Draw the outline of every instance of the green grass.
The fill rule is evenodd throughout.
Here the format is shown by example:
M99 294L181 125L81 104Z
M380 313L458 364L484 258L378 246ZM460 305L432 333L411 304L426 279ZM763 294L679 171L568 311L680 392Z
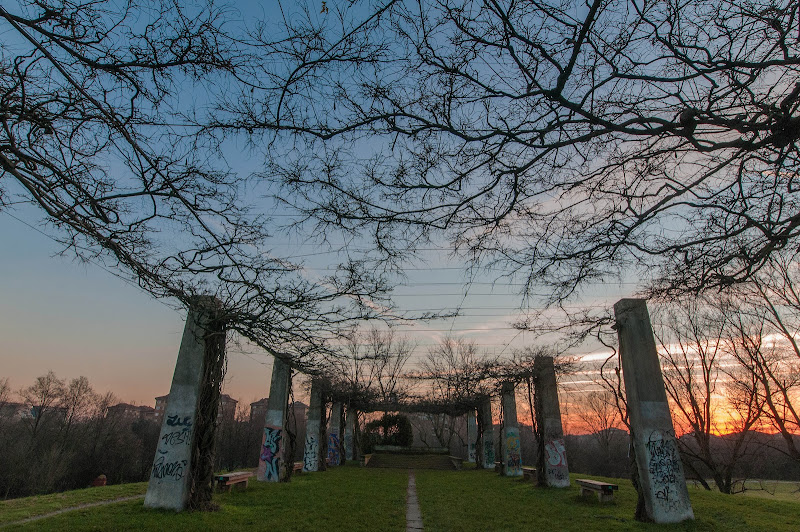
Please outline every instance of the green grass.
M62 509L92 503L144 494L147 488L147 483L137 483L88 488L59 493L15 499L0 502L0 525L56 511Z
M405 531L405 495L408 475L405 471L364 469L349 466L332 469L324 473L297 475L288 484L264 483L251 480L248 489L214 495L221 508L218 512L189 512L179 513L146 509L140 500L78 510L30 523L19 529L52 530L149 530L189 531L209 529L247 529L297 531L323 530L330 531Z
M771 500L780 500L800 502L800 482L778 481L768 481L748 480L745 484L746 490L742 493L747 496L770 499Z
M453 472L419 471L416 476L417 490L425 529L439 531L484 531L553 529L584 532L608 530L681 530L698 531L715 530L752 532L756 530L795 531L800 530L800 505L791 502L724 495L699 489L689 489L696 520L675 525L656 525L639 523L633 520L637 495L629 481L618 479L603 479L620 485L613 503L600 504L595 497L583 499L575 482L570 489L543 489L521 480L504 478L494 473L481 471ZM598 478L573 474L571 478Z
M613 504L599 504L595 497L582 499L576 485L568 489L542 489L520 480L504 478L490 471L469 470L465 471L416 471L417 487L425 531L465 531L546 529L587 532L607 530L711 531L800 531L800 504L775 497L769 499L739 495L729 496L690 487L690 495L696 517L694 522L662 526L639 523L633 520L636 495L629 481L609 479L620 486ZM140 500L78 510L33 522L21 528L40 530L148 530L245 529L295 531L405 531L405 497L408 475L404 470L370 469L347 466L320 473L295 476L289 484L262 483L252 480L248 489L214 496L221 507L219 512L202 513L145 510ZM67 507L143 493L147 486L143 484L112 486L4 502L0 508L0 525ZM784 483L787 491L795 487L790 483Z

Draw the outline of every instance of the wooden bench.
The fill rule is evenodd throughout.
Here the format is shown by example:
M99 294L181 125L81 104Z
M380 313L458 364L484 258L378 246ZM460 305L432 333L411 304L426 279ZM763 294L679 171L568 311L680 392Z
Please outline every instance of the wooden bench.
M495 469L494 467L495 472L500 473L502 473L502 462L498 461L496 461L495 464Z
M450 456L449 457L449 458L452 464L456 470L461 470L462 468L464 459L462 457Z
M254 472L244 471L215 475L214 478L216 485L218 491L231 491L231 488L235 485L242 484L238 488L246 489L248 485L248 481L250 477L255 476Z
M530 481L536 483L537 481L537 472L536 468L532 467L522 466L523 477L524 481Z
M304 465L304 461L297 461L293 463L293 474L296 473L302 473Z
M576 479L577 484L581 487L581 495L584 496L591 492L596 492L600 502L609 502L614 500L614 491L618 489L618 485L587 479Z

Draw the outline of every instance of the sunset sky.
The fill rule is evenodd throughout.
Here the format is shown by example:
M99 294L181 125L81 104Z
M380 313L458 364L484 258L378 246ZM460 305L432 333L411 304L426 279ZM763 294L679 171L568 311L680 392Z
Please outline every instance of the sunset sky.
M184 312L173 308L174 301L159 301L95 264L78 262L68 254L59 257L59 245L27 224L36 226L39 214L29 208L18 208L8 212L0 212L0 249L6 250L0 263L0 336L4 339L0 358L0 377L9 378L13 389L29 385L38 376L52 369L61 379L86 375L97 391L112 391L123 400L150 405L154 397L168 392L185 318ZM532 334L513 330L510 324L517 316L520 299L515 286L490 285L491 277L487 276L466 289L463 283L463 265L447 259L446 252L433 250L430 260L409 271L409 285L398 290L397 302L401 309L418 310L462 308L462 317L434 322L410 324L400 327L400 332L414 339L419 344L412 358L412 364L440 339L450 334L471 339L490 353L510 354L514 349L538 341ZM248 402L267 395L271 368L271 357L253 347L230 345L225 392ZM310 265L308 275L314 275L336 256L321 255ZM592 306L603 300L611 304L620 297L618 287L591 301ZM583 377L575 386L589 385L590 381ZM304 255L302 245L297 247L296 255Z

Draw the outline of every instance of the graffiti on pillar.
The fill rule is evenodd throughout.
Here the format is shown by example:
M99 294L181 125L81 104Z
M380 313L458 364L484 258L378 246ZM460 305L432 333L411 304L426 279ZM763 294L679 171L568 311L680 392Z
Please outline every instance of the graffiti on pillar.
M556 467L566 465L566 451L563 439L556 439L558 440L553 440L546 443L545 447L547 455L547 459L548 465Z
M335 433L330 433L328 440L328 453L327 460L330 465L340 465L341 462L339 446L339 435Z
M487 467L494 464L495 462L494 446L492 441L486 438L483 443L484 451L484 463Z
M187 416L181 417L177 415L167 416L166 425L174 427L182 427L180 426L191 428L192 424L191 420L191 416Z
M506 457L506 474L510 476L521 475L522 473L521 452L521 445L519 435L516 433L511 433L506 435L505 447Z
M191 445L192 437L192 416L171 415L166 418L157 450L158 455L152 466L151 477L160 480L178 481L182 479L188 465L187 448Z
M678 483L683 481L679 454L676 444L674 434L667 431L654 430L645 445L647 452L648 468L655 497L655 502L667 511L678 511L686 509L689 505L689 501L685 499L683 492L680 488Z
M565 445L563 439L549 440L545 445L546 461L546 477L549 482L564 483L568 483L569 479Z
M319 450L317 438L315 435L307 434L305 439L304 456L304 463L303 470L308 472L318 471L318 464Z
M348 431L345 435L345 443L344 441L345 449L345 458L348 460L353 460L354 456L353 452L354 450L354 446L353 435Z
M188 463L188 461L184 459L171 461L167 461L167 457L162 455L154 461L152 472L152 477L161 480L168 480L177 481L183 478L184 471Z
M282 431L280 428L267 426L264 430L264 437L260 456L260 460L264 463L264 479L269 480L279 480L280 476L280 460Z

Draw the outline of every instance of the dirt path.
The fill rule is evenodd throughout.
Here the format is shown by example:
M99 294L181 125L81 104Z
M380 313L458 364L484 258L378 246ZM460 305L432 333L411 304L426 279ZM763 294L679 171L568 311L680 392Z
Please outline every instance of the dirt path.
M41 514L17 521L0 524L0 528L3 528L22 525L43 519L53 517L68 512L88 508L123 502L144 498L144 494L131 496L84 504L76 506L65 508L44 514Z

